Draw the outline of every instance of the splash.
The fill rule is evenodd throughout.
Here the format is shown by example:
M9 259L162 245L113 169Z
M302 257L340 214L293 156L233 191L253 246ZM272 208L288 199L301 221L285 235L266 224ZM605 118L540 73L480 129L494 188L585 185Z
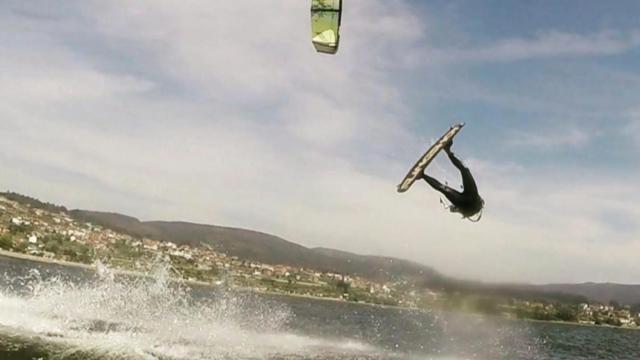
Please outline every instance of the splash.
M210 288L193 288L171 279L171 268L165 264L159 264L146 277L120 276L102 264L97 263L95 279L84 283L66 280L56 276L44 279L38 270L33 269L25 276L3 280L10 285L0 292L0 326L41 335L50 340L64 341L98 353L123 354L145 358L200 359L237 358L266 358L269 354L286 353L304 353L318 344L317 340L287 333L282 330L293 315L284 305L264 300L251 295Z
M526 329L479 317L382 308L324 301L274 297L230 290L222 286L210 287L189 285L175 279L176 271L166 263L160 262L145 276L128 275L115 271L100 263L95 263L95 271L76 276L70 270L52 271L45 267L18 266L19 271L5 265L11 275L0 276L0 358L4 358L3 347L7 342L33 350L19 359L165 359L169 360L248 359L424 359L492 359L496 358L535 359L545 358Z

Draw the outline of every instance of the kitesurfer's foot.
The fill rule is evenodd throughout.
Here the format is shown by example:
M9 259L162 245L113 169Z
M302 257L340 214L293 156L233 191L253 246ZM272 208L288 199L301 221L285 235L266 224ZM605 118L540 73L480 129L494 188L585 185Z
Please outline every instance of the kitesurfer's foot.
M453 144L453 142L454 141L450 140L443 145L443 149L448 153L452 152L451 151L451 148Z

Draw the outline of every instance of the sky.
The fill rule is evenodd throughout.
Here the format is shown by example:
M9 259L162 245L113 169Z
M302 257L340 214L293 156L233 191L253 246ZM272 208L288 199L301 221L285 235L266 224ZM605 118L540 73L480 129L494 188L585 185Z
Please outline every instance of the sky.
M309 1L114 0L109 2L88 0L35 1L4 0L0 7L0 187L73 208L120 212L146 220L178 220L247 228L270 233L309 247L322 246L365 254L401 257L428 265L447 275L476 280L540 283L587 281L637 283L640 278L640 193L636 191L640 165L640 2L584 0L490 1L345 0L339 53L333 56L316 53L310 42ZM452 148L473 171L486 206L481 222L473 224L441 208L439 194L419 182L401 195L395 188L417 157L453 123L466 122ZM459 173L441 155L426 172L454 186L460 184Z

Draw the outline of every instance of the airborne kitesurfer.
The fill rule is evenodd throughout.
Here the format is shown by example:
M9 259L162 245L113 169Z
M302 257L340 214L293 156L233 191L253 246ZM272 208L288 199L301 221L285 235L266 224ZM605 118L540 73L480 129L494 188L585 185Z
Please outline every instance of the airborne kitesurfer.
M453 164L461 173L463 186L463 191L461 192L441 183L436 179L422 172L421 176L430 186L444 195L452 204L448 209L452 212L456 212L462 214L464 218L468 218L477 214L481 211L484 205L484 201L480 196L474 179L469 169L455 156L451 150L453 142L449 141L443 148L447 154L450 160Z

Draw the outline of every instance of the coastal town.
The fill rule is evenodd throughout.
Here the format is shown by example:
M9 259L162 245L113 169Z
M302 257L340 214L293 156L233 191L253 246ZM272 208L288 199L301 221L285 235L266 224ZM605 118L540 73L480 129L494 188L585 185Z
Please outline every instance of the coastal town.
M636 312L629 306L622 306L613 302L608 304L585 302L576 304L554 303L542 300L502 299L447 293L432 289L420 288L406 280L386 281L376 281L355 275L279 264L268 264L231 256L206 244L199 246L179 245L173 242L143 237L135 237L73 218L64 208L49 204L38 206L39 202L23 201L30 198L11 193L0 194L0 249L4 254L17 253L46 260L90 265L99 262L113 269L143 274L147 273L159 262L170 264L174 278L194 283L245 289L258 292L304 296L370 304L427 309L459 310L524 319L547 321L556 321L635 328L640 328L640 312Z
M400 292L397 288L403 284L373 282L357 276L277 264L266 264L239 258L220 252L205 244L199 247L179 245L169 241L163 242L148 238L137 238L89 223L77 221L65 212L53 212L32 207L0 196L0 249L17 252L42 258L89 264L98 260L103 264L116 269L146 273L159 262L168 262L174 272L174 276L187 281L246 288L257 291L339 299L367 303L415 307L417 297Z

